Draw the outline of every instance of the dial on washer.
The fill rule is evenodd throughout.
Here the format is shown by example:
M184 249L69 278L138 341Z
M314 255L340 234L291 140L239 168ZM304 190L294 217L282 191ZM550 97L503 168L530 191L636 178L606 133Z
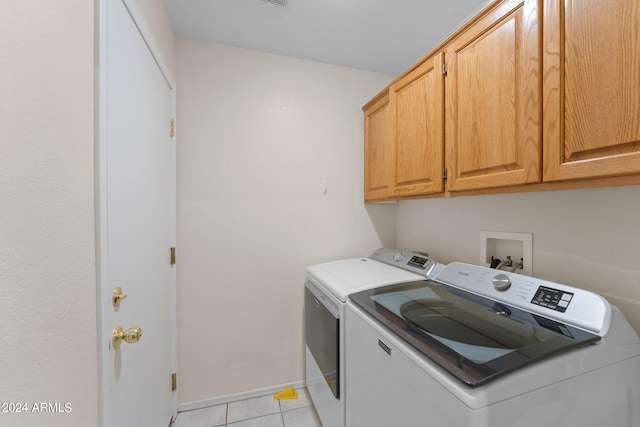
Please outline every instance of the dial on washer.
M405 257L405 256L404 252L399 251L401 252L396 252L393 257L393 259L395 262L399 262L403 260Z
M503 292L510 288L511 284L511 282L509 276L505 274L499 274L495 276L494 276L492 280L493 285L496 290L502 292Z

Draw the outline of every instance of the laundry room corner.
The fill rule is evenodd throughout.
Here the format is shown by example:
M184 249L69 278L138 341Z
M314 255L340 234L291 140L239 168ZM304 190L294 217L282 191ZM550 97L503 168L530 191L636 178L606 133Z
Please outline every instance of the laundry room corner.
M178 37L177 60L179 144L177 148L178 322L179 405L303 381L303 297L304 269L308 265L342 257L360 256L382 246L395 244L395 206L366 207L362 201L363 151L363 124L361 105L391 80L391 76Z

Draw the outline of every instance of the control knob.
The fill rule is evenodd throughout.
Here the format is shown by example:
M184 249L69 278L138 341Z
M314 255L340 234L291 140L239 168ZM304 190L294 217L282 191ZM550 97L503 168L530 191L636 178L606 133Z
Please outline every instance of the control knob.
M393 259L395 262L399 262L403 260L405 257L405 256L404 252L396 252L393 257Z
M493 285L496 290L501 292L505 291L510 288L511 284L511 282L509 276L505 274L499 274L495 276L494 276L492 280Z

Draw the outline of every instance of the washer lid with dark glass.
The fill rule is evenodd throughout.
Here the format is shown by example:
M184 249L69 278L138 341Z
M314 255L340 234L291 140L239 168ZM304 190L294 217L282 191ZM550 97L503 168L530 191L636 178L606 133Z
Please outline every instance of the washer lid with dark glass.
M350 297L353 302L385 325L418 350L467 385L473 387L479 386L510 372L555 354L598 341L600 336L565 323L480 295L446 284L428 280L410 282L391 285L354 294Z

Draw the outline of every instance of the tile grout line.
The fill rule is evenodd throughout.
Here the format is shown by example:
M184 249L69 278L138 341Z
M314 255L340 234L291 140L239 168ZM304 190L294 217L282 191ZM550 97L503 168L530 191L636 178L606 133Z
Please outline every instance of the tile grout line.
M280 417L282 422L282 426L285 427L285 423L284 418L282 404L281 400L278 399L278 403L280 410Z

